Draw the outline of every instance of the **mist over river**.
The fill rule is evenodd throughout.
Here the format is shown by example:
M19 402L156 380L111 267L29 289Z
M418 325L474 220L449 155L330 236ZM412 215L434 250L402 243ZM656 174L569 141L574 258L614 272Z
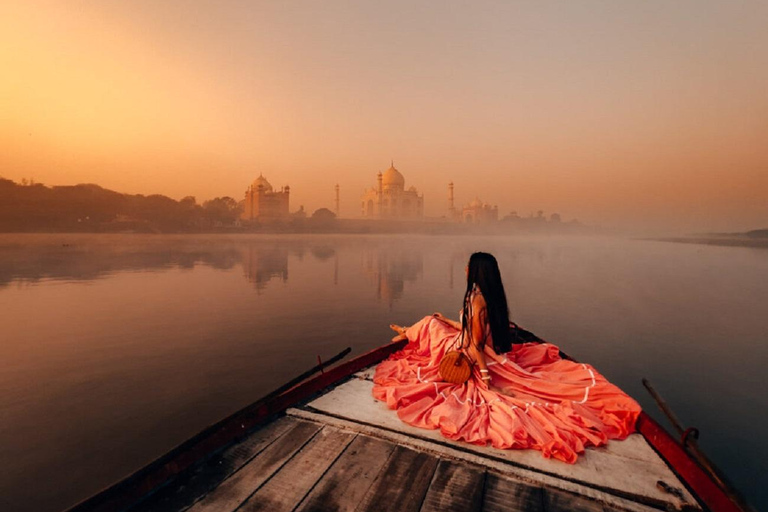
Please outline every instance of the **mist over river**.
M472 251L490 251L499 261L513 320L582 361L590 363L641 403L653 417L662 418L639 380L646 376L687 425L699 427L701 446L757 509L768 509L768 392L768 314L768 250L607 238L557 237L492 237L316 235L29 235L0 235L0 511L61 511L130 473L216 421L246 405L315 364L318 355L327 358L351 345L354 355L390 341L389 322L407 324L437 310L457 320L465 285L464 268Z

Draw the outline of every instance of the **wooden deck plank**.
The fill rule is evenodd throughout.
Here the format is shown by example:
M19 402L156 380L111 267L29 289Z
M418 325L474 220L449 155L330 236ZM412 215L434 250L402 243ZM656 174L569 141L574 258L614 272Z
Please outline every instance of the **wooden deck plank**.
M419 510L436 469L438 462L437 458L425 453L397 446L357 509L357 512L381 512L385 511L414 512ZM402 491L407 488L407 492Z
M469 465L450 460L440 460L433 479L425 497L421 512L479 512L482 506L485 475L484 468Z
M395 448L395 444L364 435L358 435L299 506L296 512L323 512L327 511L342 512L353 512L358 506L389 458Z
M131 508L131 512L170 512L184 510L202 496L209 492L227 478L236 472L270 444L297 425L298 421L294 418L286 416L278 419L257 430L240 442L228 448L221 453L209 459L198 464L172 482Z
M614 447L610 450L587 449L579 458L576 464L569 464L542 457L541 453L534 450L504 450L451 441L442 436L439 431L422 429L405 424L382 402L376 401L372 396L373 382L361 379L351 379L309 403L312 409L339 417L405 434L412 437L458 447L463 450L474 452L484 457L490 457L569 481L582 483L600 488L657 506L661 503L677 504L669 495L659 490L655 482L662 480L676 487L684 487L661 459L643 439L634 438L626 448ZM694 498L684 491L687 503L695 503ZM610 441L608 446L622 443L622 441Z
M541 487L529 485L521 482L505 478L498 474L489 471L486 476L484 498L482 512L543 512L544 508L543 497L543 491Z
M276 472L320 430L320 425L305 421L299 423L270 445L237 472L193 505L188 511L192 512L232 512L241 504L260 486Z
M609 508L598 502L586 498L582 496L553 489L544 489L544 510L547 512L613 512L617 509Z
M298 505L316 484L328 469L353 440L357 434L347 432L331 427L325 427L242 505L238 512L266 511L271 512L290 512Z

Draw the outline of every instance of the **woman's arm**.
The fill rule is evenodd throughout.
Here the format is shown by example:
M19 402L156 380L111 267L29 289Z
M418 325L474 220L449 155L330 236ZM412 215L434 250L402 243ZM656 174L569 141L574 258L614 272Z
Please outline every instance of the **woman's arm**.
M461 328L461 323L450 319L442 315L442 313L437 312L433 314L435 318L449 325L458 330L462 329Z
M467 351L472 360L476 362L483 381L486 385L490 385L490 376L485 358L484 350L486 341L487 313L483 297L476 297L472 304L472 313L470 317L471 329L471 338Z
M471 317L472 327L472 333L470 346L467 351L471 358L477 363L482 381L489 389L498 393L513 397L513 393L504 390L496 386L492 383L491 376L486 362L484 348L485 348L487 328L487 313L484 300L480 299L482 302L478 304L473 304L473 310L478 312Z

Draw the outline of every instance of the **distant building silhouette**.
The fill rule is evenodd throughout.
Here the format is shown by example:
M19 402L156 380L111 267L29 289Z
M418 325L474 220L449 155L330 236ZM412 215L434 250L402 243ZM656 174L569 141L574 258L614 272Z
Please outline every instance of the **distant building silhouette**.
M475 199L463 207L461 214L461 221L468 223L485 223L498 221L498 207L482 202L480 199L476 198Z
M313 220L328 221L332 221L336 219L336 214L327 208L319 208L313 213L311 217Z
M286 185L279 191L274 191L272 185L261 174L245 192L245 197L243 211L240 219L247 221L265 221L287 218L289 214L289 201L290 187Z
M453 220L458 220L458 213L455 207L454 202L454 183L449 181L448 188L448 213L447 218Z
M338 183L335 186L335 213L337 217L340 215L340 187Z
M473 201L465 205L461 209L455 208L454 195L454 182L448 182L448 200L447 219L455 222L472 223L486 223L498 221L498 207L485 203L476 197Z
M377 187L366 189L362 197L362 216L366 218L383 219L419 219L423 217L423 194L419 194L416 188L412 186L405 190L405 178L392 164L382 175L380 171L377 175Z

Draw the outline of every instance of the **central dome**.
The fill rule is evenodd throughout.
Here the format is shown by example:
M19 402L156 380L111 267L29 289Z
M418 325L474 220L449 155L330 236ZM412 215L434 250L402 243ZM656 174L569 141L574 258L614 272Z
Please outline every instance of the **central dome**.
M382 182L383 186L389 188L396 188L403 189L405 182L403 175L395 168L393 163L390 168L383 173Z
M262 185L264 192L269 192L273 191L272 185L261 175L253 182L252 187L257 190Z

